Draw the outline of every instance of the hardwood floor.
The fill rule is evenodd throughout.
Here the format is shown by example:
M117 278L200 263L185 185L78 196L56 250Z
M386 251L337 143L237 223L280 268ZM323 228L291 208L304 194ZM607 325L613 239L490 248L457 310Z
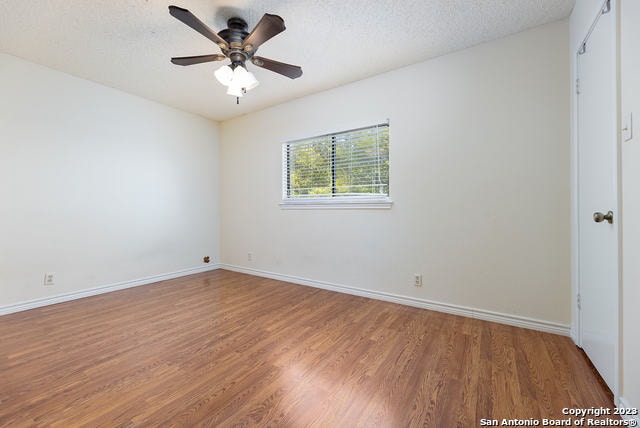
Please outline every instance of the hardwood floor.
M0 317L0 427L47 426L58 427L167 426L406 427L479 427L481 419L567 419L562 408L612 407L612 399L578 348L566 337L455 316L219 270Z

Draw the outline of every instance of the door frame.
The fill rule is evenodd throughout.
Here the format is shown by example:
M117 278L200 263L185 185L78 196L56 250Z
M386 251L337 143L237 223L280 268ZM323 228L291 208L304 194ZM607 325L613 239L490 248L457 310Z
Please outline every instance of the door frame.
M578 155L579 151L578 110L579 62L578 57L583 45L588 39L604 10L610 7L610 12L614 20L614 67L615 73L611 78L616 89L615 104L616 127L614 140L616 157L615 171L613 177L617 191L615 207L616 217L616 228L618 244L617 264L616 311L617 327L614 339L614 375L612 391L615 405L619 404L620 366L620 340L621 326L620 307L622 262L621 211L621 201L620 170L621 166L620 151L620 125L621 121L620 114L619 61L619 20L617 0L604 0L599 7L589 28L582 38L578 47L572 46L571 51L572 66L571 85L571 210L571 296L572 318L571 337L575 344L582 348L582 314L579 308L578 303L580 292L580 266L579 189L579 172Z

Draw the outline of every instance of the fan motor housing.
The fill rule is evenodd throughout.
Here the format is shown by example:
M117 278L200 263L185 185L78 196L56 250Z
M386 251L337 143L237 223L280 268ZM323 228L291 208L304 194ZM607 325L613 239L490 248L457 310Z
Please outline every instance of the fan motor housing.
M242 47L243 41L249 34L247 31L248 26L246 21L244 19L237 17L228 18L227 24L228 28L221 31L217 34L229 44L229 49L222 49L223 53L231 60L232 64L243 63L252 57L254 52L245 51Z
M221 31L217 34L221 37L231 45L235 43L239 43L241 45L244 40L248 35L247 29L248 27L246 21L241 18L237 17L231 17L227 22L228 28Z

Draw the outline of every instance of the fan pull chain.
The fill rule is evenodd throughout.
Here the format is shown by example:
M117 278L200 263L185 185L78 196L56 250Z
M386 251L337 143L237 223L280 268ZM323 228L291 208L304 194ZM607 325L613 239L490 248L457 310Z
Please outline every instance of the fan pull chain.
M245 95L247 92L246 88L242 88L242 91ZM239 105L239 97L236 97L237 101L237 105Z

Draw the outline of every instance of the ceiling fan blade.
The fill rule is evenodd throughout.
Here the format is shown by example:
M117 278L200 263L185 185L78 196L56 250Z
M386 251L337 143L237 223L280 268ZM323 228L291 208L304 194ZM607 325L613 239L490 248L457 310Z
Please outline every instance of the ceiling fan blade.
M190 65L208 62L216 61L220 61L226 59L226 56L221 54L214 54L210 55L191 56L185 57L175 57L170 59L173 64L185 66Z
M247 50L247 46L251 45L251 50L256 51L261 44L280 33L286 29L284 21L280 16L271 14L265 14L251 32L244 40L242 45L243 49Z
M179 20L215 43L222 48L228 49L228 44L225 40L212 30L205 24L193 15L189 10L171 5L169 8L170 14Z
M293 79L300 77L302 74L302 68L298 66L293 65L280 62L262 57L254 56L251 61L255 65L259 67L267 69Z

